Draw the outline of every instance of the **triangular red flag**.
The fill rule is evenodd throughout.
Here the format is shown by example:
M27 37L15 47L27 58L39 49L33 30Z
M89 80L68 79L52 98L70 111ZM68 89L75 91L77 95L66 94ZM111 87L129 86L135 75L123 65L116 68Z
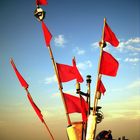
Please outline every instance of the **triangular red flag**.
M28 92L27 96L30 102L30 103L38 116L41 121L44 122L43 115L42 115L40 110L36 105L33 100L30 94Z
M82 118L84 122L87 120L86 112L88 111L88 105L82 96L81 97L81 101L79 97L75 97L75 96L64 93L63 93L67 109L67 110L69 114L72 113L76 113L74 112L81 113L82 113Z
M81 82L79 83L83 82L83 79L78 70L75 66L71 66L63 64L56 63L59 75L60 81L61 82L67 82L75 79L79 82Z
M77 67L76 68L76 63L74 58L73 57L72 64L73 62L73 67L74 67L77 81L78 82L82 83L84 81Z
M101 80L98 80L97 91L98 91L104 95L104 94L106 91L106 90Z
M109 24L105 23L104 32L104 41L109 42L112 46L117 47L119 44L119 42L117 38L114 33L113 31L112 33L112 31L108 25Z
M42 20L42 28L44 35L44 37L46 44L47 47L50 47L50 43L52 36L50 32L44 22Z
M15 64L14 63L13 59L10 60L10 61L13 68L18 79L22 87L25 87L23 88L27 89L29 85L28 84L24 79L17 69Z
M85 123L87 120L87 116L88 108L88 104L87 103L82 96L80 96L81 100L81 105L82 109L81 113L82 111L82 119Z
M118 69L119 65L118 61L110 54L107 52L103 51L101 60L100 69L99 73L102 74L110 76L116 76L117 74Z
M48 4L47 0L36 0L36 5L47 5Z

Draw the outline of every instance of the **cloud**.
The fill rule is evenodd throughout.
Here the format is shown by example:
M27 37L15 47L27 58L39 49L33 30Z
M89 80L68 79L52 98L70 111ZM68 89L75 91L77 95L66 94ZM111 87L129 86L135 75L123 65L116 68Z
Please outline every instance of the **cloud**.
M90 45L94 48L97 49L99 46L99 42L94 42Z
M127 119L138 119L140 117L140 113L139 108L140 104L139 99L140 101L140 96L133 96L129 98L119 102L109 103L106 104L105 107L107 110L107 118L110 119L116 119L116 118L122 119L124 118L125 120L127 115Z
M82 55L85 54L85 50L82 49L78 47L77 46L74 50L74 53L75 51L78 55Z
M65 37L64 39L64 35L59 35L55 37L54 40L55 46L62 47L63 47L66 42Z
M50 84L56 82L57 80L56 81L56 76L54 75L50 77L48 77L46 78L44 83L46 84Z
M115 49L117 49L121 52L126 52L131 51L132 54L132 51L134 55L138 55L136 54L140 52L140 44L139 46L140 42L140 37L136 37L134 38L129 39L126 41L122 41L120 40L119 46ZM94 42L90 45L95 49L99 48L99 43L98 42ZM108 47L104 48L108 50L109 49L108 46L110 46L109 42L108 44L107 42L107 46Z
M113 92L117 93L121 93L125 91L126 92L130 92L132 90L134 92L139 91L136 89L140 89L140 80L136 80L126 86L120 87L122 88L118 88L114 89L116 88L108 90L108 92L112 92L113 94Z
M140 61L140 59L138 58L127 58L123 61L126 62L128 62L135 63Z
M134 38L132 38L126 41L120 41L119 46L116 48L121 52L131 51L137 53L135 52L140 52L140 45L139 47L140 42L140 38L138 37Z
M85 61L81 63L78 63L77 66L79 69L84 70L85 70L92 67L92 62L89 60Z

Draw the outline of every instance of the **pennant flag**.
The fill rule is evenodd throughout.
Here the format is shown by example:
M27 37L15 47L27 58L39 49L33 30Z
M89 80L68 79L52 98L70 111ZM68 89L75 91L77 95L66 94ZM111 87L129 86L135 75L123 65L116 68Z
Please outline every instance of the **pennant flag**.
M14 63L13 59L10 60L10 61L13 68L18 79L22 87L25 87L23 88L27 89L29 85L28 84L24 79L17 69L15 64Z
M47 0L36 0L36 5L47 5L48 4Z
M81 113L82 113L82 118L84 122L87 120L86 112L88 111L88 105L82 96L81 97L81 101L79 97L77 97L64 93L62 94L64 94L64 98L66 103L68 113L70 114L71 113L76 113L74 112Z
M105 23L104 32L104 41L109 42L112 46L117 47L119 44L119 42L117 38L110 28L107 23Z
M75 70L75 72L77 79L76 77L77 81L82 83L84 81L77 67L76 68L76 63L74 57L72 61L73 62L73 66Z
M110 76L116 76L117 74L118 69L119 65L118 61L110 54L107 52L103 51L101 60L100 69L99 73L102 74Z
M42 115L40 110L36 105L33 100L30 94L28 93L27 92L27 96L28 98L30 103L38 116L41 121L44 122L43 115Z
M63 82L67 82L71 80L77 79L78 82L82 83L83 81L83 79L78 70L76 66L74 65L75 66L71 66L63 64L56 63L59 75L60 81Z
M46 44L47 47L50 47L50 43L52 36L44 22L42 20L42 28L44 35L44 37Z
M101 80L98 80L97 91L98 91L104 95L104 94L106 91L106 90Z

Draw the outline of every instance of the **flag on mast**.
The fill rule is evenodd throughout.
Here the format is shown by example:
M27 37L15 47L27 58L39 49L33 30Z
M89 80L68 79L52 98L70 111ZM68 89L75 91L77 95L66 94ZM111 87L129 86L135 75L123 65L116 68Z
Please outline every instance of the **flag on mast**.
M56 63L58 71L58 72L60 79L61 82L68 82L68 81L76 79L78 82L82 83L83 81L83 79L75 64L73 62L73 66L71 66L63 64Z
M88 105L82 96L81 97L82 100L80 100L80 98L75 96L64 93L63 92L65 100L67 108L68 113L70 114L71 113L76 113L74 112L81 113L82 113L82 118L84 122L87 120L86 112L88 111Z
M36 0L36 5L47 5L48 4L47 0Z
M104 94L106 91L106 90L101 80L98 80L97 91L98 91L104 95Z
M116 36L112 30L111 29L105 21L104 34L104 39L103 37L104 41L109 42L112 46L117 47L119 44L119 42Z
M99 73L105 75L112 76L116 76L117 74L118 69L119 65L118 61L109 53L105 51L103 51L101 61Z
M28 92L27 96L30 103L38 116L41 121L44 122L43 115L42 115L40 110L34 102L30 94Z
M72 59L73 66L75 70L76 76L78 78L76 78L78 82L82 82L81 83L84 81L76 65L75 58Z
M50 47L50 42L52 38L52 36L49 30L43 21L42 22L42 28L44 35L44 37L46 44L47 47Z
M15 64L12 58L10 61L13 68L17 77L18 78L20 83L21 83L22 87L24 87L25 88L27 92L27 96L33 108L41 121L44 122L43 115L42 115L40 110L36 105L33 100L29 92L28 91L28 86L29 86L22 76L17 69Z
M11 57L10 62L11 64L18 79L22 87L24 87L26 90L29 86L28 83L27 83L17 69L15 64L12 58Z

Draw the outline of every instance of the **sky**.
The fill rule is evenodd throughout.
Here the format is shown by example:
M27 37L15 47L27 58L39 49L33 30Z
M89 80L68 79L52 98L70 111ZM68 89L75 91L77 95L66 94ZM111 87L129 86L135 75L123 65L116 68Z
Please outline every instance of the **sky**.
M104 119L97 127L97 133L103 130L112 130L113 139L124 136L130 140L140 140L140 65L140 0L105 0L86 0L48 0L48 6L41 6L46 12L46 16L44 20L53 37L51 42L51 46L56 63L57 62L64 64L72 65L72 57L76 57L77 66L84 79L86 79L86 75L92 75L91 92L91 103L93 104L94 93L97 74L97 69L99 57L99 50L98 43L101 39L104 17L106 17L108 24L116 35L120 42L119 46L116 49L108 44L105 50L112 54L119 61L119 69L116 77L102 76L102 80L106 88L106 92L99 102L99 105L102 106L102 111L104 114ZM63 140L67 139L66 130L67 122L63 105L60 95L48 49L46 48L40 22L34 17L34 11L36 7L35 0L7 0L3 1L0 1L1 8L0 9L0 65L0 139L3 140L39 140L49 139L49 135L31 107L27 99L25 90L20 85L10 64L10 58L12 57L18 69L29 85L29 91L38 107L40 108L44 117L56 140ZM63 90L67 93L75 95L75 80L67 83L63 84ZM81 121L81 115L75 113L70 115L72 121ZM85 92L87 91L86 80L81 85L81 90Z

